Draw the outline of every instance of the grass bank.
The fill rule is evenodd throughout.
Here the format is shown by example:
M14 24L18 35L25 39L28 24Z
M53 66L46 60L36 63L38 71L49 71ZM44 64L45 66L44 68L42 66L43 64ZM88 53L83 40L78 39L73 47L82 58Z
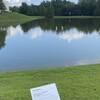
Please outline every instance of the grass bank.
M16 25L25 23L29 21L41 19L46 17L40 16L27 16L22 14L11 12L5 12L1 14L0 15L0 26L3 26ZM90 18L88 19L93 18L98 18L99 20L100 16L56 16L53 18L58 19L71 19L69 18L74 19L84 19L87 18L85 19Z
M100 100L100 65L87 65L85 66L81 66L65 68L52 69L44 70L30 71L22 72L18 72L4 73L0 74L0 100L31 100L30 90L28 89L35 87L50 83L57 83L58 88L60 96L61 96L61 100Z
M96 18L100 19L100 16L56 16L53 18L60 19L92 19Z
M38 16L27 16L22 14L11 12L8 12L0 14L0 25L3 26L15 25L24 23L30 21L43 18L44 17Z

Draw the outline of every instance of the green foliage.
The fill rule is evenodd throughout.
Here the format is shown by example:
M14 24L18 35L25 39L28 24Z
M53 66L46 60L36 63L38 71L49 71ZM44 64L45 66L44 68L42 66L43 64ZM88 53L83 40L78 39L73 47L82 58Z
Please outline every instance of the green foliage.
M28 5L25 3L24 2L20 8L16 7L18 8L14 7L10 9L13 11L16 11L26 15L37 16L37 15L40 16L44 16L49 18L55 16L70 16L74 15L72 16L79 15L77 16L82 15L89 16L100 15L100 0L79 0L78 4L76 4L66 0L53 0L49 1L44 1L39 5Z
M0 0L0 10L5 10L6 9L5 5L4 5L2 0Z
M20 10L20 13L25 14L27 14L28 9L28 5L26 3L22 3L22 7L21 5L19 12Z
M100 16L100 0L97 0L96 7L94 14L98 16Z
M97 5L96 4L96 0L79 0L79 5L81 10L81 14L84 15L94 15L94 12Z
M0 49L4 47L6 43L5 44L6 36L6 31L1 31L0 29Z
M68 6L69 10L71 5L72 8L75 4L71 2L64 0L52 0L50 1L43 1L40 5L36 6L38 5L35 5L31 4L33 5L28 5L25 3L23 3L21 7L17 8L19 7L13 7L10 9L14 12L15 11L16 13L16 11L26 15L37 16L44 16L50 18L51 18L55 15L58 15L56 16L61 15L66 15L65 9L66 10Z
M53 7L51 3L49 2L45 3L44 1L43 7L44 7L43 11L43 15L47 18L52 18L54 15ZM41 12L42 12L42 11L41 10Z

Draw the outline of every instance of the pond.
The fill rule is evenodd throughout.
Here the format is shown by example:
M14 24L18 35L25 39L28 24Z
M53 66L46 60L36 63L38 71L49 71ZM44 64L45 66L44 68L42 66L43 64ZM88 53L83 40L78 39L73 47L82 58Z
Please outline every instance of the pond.
M27 70L36 69L47 68L62 67L76 65L93 64L100 63L100 19L52 19L54 20L46 19L41 19L43 20L38 20L26 23L21 25L4 27L0 25L0 71L6 71Z

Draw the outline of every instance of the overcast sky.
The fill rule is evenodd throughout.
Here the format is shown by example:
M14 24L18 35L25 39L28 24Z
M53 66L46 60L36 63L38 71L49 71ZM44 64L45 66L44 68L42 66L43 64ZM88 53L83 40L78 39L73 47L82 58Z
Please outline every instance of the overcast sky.
M7 6L7 4L11 6L11 5L14 6L20 6L22 2L27 2L25 3L31 4L32 3L37 5L41 3L43 0L4 0L4 2ZM68 1L76 2L79 0L70 0ZM9 2L6 2L7 1Z

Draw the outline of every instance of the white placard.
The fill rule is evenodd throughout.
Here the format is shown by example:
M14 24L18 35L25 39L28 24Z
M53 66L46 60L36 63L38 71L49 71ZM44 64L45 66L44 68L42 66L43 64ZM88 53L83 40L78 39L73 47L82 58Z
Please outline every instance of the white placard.
M60 100L60 96L59 96L57 88L55 83L51 84L39 87L31 89L32 100Z

